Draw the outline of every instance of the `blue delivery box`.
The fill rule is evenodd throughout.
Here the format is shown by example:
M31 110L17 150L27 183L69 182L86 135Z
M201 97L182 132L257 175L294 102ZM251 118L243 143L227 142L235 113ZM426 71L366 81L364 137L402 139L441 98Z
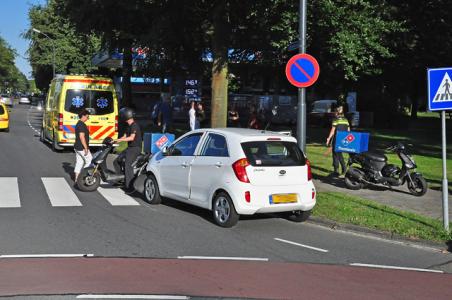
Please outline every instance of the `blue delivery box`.
M336 137L336 142L334 146L335 152L359 153L368 151L369 133L362 132L344 131L338 131Z
M173 134L151 133L145 133L144 136L144 151L147 152L154 154L160 151L163 147L168 146L175 140L175 135Z

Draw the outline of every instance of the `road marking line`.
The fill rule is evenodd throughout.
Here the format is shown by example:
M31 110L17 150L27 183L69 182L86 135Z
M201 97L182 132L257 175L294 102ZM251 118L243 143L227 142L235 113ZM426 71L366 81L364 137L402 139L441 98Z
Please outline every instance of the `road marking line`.
M209 260L236 260L255 261L267 261L270 259L266 258L262 258L244 257L223 257L203 256L179 256L176 258L181 259L190 259Z
M21 206L20 199L18 183L18 181L17 177L2 177L4 178L0 178L0 189L1 193L0 202L0 207L5 208L14 208L19 207Z
M18 255L0 255L0 258L57 258L76 257L92 257L95 255L93 254L22 254Z
M329 250L319 248L306 245L290 241L278 238L274 238L274 240L289 244L298 246L313 250L325 253L329 252Z
M187 296L183 296L163 295L116 295L107 294L109 295L93 294L85 294L83 295L79 295L75 298L80 299L148 299L181 300L186 300L191 299Z
M50 201L52 205L57 207L72 206L82 206L82 205L78 198L65 179L66 178L52 178L48 177L46 178L41 178L44 185Z
M118 188L104 188L100 187L99 186L98 191L111 205L116 206L138 206L140 205L134 198L127 195L125 193L122 189Z
M403 267L393 266L379 265L371 264L351 263L350 266L365 267L375 268L388 269L406 270L413 271L427 272L438 273L444 273L444 272L440 270L436 270L417 268Z

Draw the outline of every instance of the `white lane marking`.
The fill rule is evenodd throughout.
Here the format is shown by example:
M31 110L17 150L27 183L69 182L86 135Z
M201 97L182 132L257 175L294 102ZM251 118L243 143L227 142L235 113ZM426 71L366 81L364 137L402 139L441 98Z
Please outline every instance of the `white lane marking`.
M29 115L32 109L31 106L29 110L28 109L27 117L27 121L30 128L35 132L39 134L40 134L40 131L36 129L32 126L30 121L29 119Z
M0 191L1 195L0 200L0 207L5 208L14 208L19 207L21 206L20 201L18 182L18 181L17 177L2 177L4 178L0 178Z
M190 259L209 260L235 260L254 261L267 261L270 259L266 258L262 258L244 257L223 257L203 256L179 256L176 258L181 259Z
M173 300L186 300L191 299L187 296L159 295L120 295L104 294L106 295L98 294L86 294L82 295L79 295L75 298L80 299L152 299Z
M369 264L355 263L351 263L350 266L365 267L375 268L388 269L405 270L414 271L425 272L440 273L444 273L444 272L440 270L436 270L417 268L403 267L393 266L381 265Z
M122 189L118 188L104 188L100 187L99 186L98 191L111 205L116 206L139 206L140 204L135 200L131 197L125 194L125 193Z
M318 229L330 232L338 233L346 235L350 235L371 240L379 241L401 246L414 248L436 253L441 251L444 249L426 246L421 244L417 244L414 242L393 240L389 238L381 237L374 235L370 233L361 233L347 229L338 228L332 229L331 227L323 225L311 223L304 223L304 226L314 227Z
M52 178L48 177L46 178L41 178L44 185L50 201L53 206L61 207L68 206L82 206L82 205L78 198L65 179L66 178Z
M95 255L93 254L21 254L17 255L0 255L0 258L56 258L75 257L92 257Z
M325 249L315 247L302 244L291 241L286 240L278 238L274 238L274 240L285 243L302 247L316 251L326 253L330 251Z

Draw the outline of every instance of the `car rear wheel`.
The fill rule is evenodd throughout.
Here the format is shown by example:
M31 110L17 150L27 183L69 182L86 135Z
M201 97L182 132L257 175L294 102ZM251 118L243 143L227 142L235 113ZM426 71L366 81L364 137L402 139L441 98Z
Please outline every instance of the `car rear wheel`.
M224 192L220 192L215 195L213 202L213 208L212 206L213 217L216 224L222 227L228 228L232 227L237 224L238 220L239 220L239 216L236 211L232 200L228 194Z
M161 197L157 181L154 175L150 174L146 179L144 183L144 195L147 202L151 204L160 204L161 202Z

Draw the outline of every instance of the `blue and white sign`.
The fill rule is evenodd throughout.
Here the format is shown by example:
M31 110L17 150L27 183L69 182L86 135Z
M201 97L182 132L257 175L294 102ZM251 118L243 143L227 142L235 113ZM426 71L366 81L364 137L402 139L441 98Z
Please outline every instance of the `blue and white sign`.
M439 68L437 69L428 69L427 73L428 77L428 98L429 110L431 111L452 110L452 68Z
M369 133L362 132L344 131L338 131L336 135L336 142L334 146L335 152L359 153L368 151Z

